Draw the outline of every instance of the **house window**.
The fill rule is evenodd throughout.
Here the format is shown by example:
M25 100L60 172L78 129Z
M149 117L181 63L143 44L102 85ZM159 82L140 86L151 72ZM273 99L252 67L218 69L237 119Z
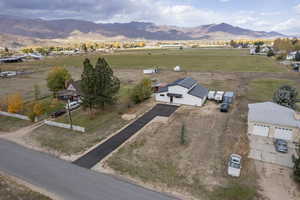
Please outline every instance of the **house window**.
M166 95L164 94L160 94L160 96L164 97Z

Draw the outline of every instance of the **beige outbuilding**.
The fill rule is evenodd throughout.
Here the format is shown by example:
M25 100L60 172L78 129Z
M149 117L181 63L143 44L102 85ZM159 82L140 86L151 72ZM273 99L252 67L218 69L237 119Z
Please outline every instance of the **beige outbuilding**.
M262 103L248 104L249 109L248 116L248 134L262 136L277 139L283 139L292 142L300 142L300 115L292 109L282 106L272 102L264 102Z

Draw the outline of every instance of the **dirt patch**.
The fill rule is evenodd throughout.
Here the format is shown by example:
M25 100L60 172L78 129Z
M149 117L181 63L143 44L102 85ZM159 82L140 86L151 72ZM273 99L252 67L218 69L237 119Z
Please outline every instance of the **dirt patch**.
M227 160L230 153L239 153L243 155L247 152L247 147L241 148L246 143L243 143L241 127L236 127L239 131L230 128L239 125L245 128L245 123L238 118L231 119L235 113L236 107L232 113L225 114L219 112L218 107L215 103L209 103L202 108L183 106L170 118L168 123L154 122L143 129L136 139L130 142L109 158L104 164L104 168L112 168L119 174L131 177L140 182L158 190L175 194L185 194L185 199L201 198L208 199L215 189L224 185L230 184L233 180L226 175ZM255 188L255 168L252 167L250 161L245 161L249 166L243 171L242 176L239 180L240 184ZM181 145L181 127L185 123L186 131L187 144Z
M292 169L287 168L272 164L258 161L255 161L255 163L259 177L258 182L261 187L261 191L260 192L262 196L269 200L299 200L300 196L299 185L296 184L293 180L291 176L292 174Z

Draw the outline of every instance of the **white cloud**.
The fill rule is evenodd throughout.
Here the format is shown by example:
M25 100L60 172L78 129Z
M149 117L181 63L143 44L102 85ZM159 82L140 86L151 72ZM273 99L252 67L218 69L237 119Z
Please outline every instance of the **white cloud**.
M292 34L299 34L300 26L300 21L298 19L294 18L289 18L289 19L278 24L274 26L273 26L272 30L275 31L281 31L288 32Z
M295 11L299 14L300 14L300 4L298 4L298 5L294 7Z

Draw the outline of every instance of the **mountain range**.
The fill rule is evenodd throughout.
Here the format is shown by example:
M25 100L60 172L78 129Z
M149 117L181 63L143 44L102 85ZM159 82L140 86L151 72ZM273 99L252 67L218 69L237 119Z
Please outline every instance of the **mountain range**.
M36 19L4 15L0 15L0 34L25 37L25 38L53 40L54 39L90 39L94 40L119 39L135 39L158 40L201 40L205 39L210 40L222 40L244 38L267 38L286 37L285 35L275 32L255 31L234 26L225 23L204 25L190 28L164 25L157 25L153 23L141 22L119 23L96 23L88 21L71 19L51 20Z

